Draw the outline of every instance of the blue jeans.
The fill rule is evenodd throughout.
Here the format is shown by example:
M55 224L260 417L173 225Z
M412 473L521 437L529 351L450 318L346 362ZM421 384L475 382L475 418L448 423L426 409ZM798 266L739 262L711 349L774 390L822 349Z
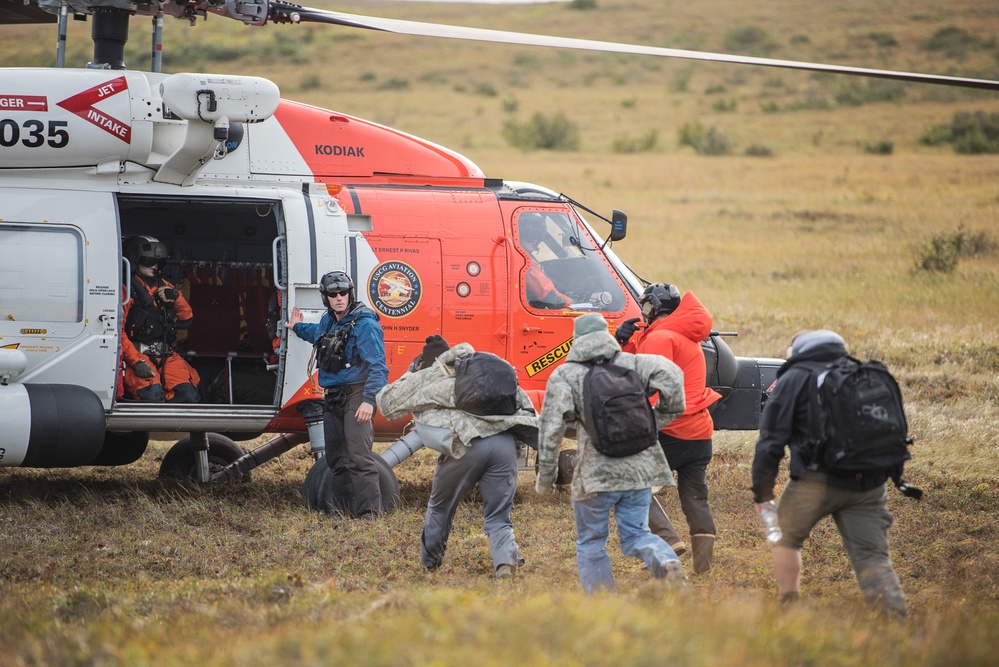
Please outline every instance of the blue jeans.
M676 552L661 538L650 532L648 522L649 505L651 501L651 488L598 493L595 498L572 502L577 532L577 562L581 584L587 594L602 590L615 590L615 585L610 558L605 548L609 533L610 512L613 508L623 554L641 559L646 565L651 575L659 580L666 575L665 563L677 560Z

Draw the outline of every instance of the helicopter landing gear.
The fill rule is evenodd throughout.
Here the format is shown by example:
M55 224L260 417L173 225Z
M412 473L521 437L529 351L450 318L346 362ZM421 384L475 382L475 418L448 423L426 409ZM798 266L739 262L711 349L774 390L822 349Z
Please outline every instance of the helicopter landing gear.
M190 436L179 441L170 449L164 457L159 470L159 478L187 478L203 482L210 482L212 474L220 471L228 465L244 456L245 451L229 438L216 433L192 433ZM244 481L248 481L251 473L247 472L240 477Z
M306 476L301 493L303 504L306 508L324 512L328 514L339 514L343 511L335 504L330 469L325 458L319 458L312 466ZM398 481L390 465L380 455L375 455L374 459L378 472L383 511L387 512L397 509L401 504L400 489Z

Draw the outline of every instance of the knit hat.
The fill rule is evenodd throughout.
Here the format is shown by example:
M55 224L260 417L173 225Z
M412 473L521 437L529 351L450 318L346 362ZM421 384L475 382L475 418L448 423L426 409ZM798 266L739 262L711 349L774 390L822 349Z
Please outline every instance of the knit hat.
M605 319L600 315L596 313L587 313L576 318L574 324L574 337L579 337L587 334L601 331L608 332L608 325Z
M422 363L423 367L427 367L441 354L451 348L446 340L441 335L433 335L426 338L426 343L421 353Z

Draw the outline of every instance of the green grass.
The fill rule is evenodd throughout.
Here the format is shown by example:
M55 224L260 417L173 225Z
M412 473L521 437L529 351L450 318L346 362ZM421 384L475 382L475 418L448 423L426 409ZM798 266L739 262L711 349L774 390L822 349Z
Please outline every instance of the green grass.
M374 524L335 521L302 509L298 492L311 460L300 448L256 470L251 484L209 489L157 481L155 470L170 443L156 443L140 462L121 469L0 470L0 665L504 664L879 665L995 664L999 593L999 545L995 515L999 462L999 255L993 250L960 257L949 274L914 269L933 236L999 239L999 156L955 154L950 146L920 143L927 130L950 123L956 112L999 113L997 96L928 86L883 89L835 76L411 38L319 26L242 27L215 16L193 28L167 20L168 71L238 72L272 77L291 98L381 122L463 151L491 176L536 182L568 194L598 211L627 210L630 234L613 249L642 275L694 291L713 311L716 329L740 332L729 344L741 355L782 356L792 334L804 327L832 327L844 334L855 355L885 359L901 380L915 442L908 477L928 493L919 504L891 492L893 556L914 615L906 625L884 625L866 612L832 524L823 522L804 551L804 602L793 615L779 611L767 553L748 490L754 432L718 434L709 479L719 535L716 568L676 596L650 585L647 572L610 545L620 591L593 599L582 596L575 573L574 533L567 495L535 496L533 473L522 473L514 511L515 530L528 564L511 585L493 582L477 501L462 504L443 569L430 576L419 569L419 535L434 462L426 451L398 468L404 508ZM997 78L999 13L985 0L874 5L856 0L824 4L797 0L745 5L598 0L596 9L575 12L560 5L463 6L459 22L452 5L336 3L340 11L719 51L728 39L749 49L765 46L773 57ZM535 114L562 115L580 128L578 151L522 151L508 147L501 130L507 121L524 123ZM3 65L48 65L53 57L53 28L7 27L0 48ZM729 155L703 156L677 142L681 128L699 123L732 141ZM975 50L928 49L951 25L974 37ZM71 63L89 60L89 24L70 23ZM134 20L126 63L144 68L147 32ZM683 523L674 491L659 493L674 520ZM656 137L641 151L619 150L636 137ZM891 142L892 155L866 154L865 146ZM770 148L772 158L743 156L754 145Z

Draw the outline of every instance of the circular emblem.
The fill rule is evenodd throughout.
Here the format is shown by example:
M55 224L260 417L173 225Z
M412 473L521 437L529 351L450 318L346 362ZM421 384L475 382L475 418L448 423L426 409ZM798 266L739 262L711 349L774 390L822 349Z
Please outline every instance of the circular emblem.
M386 317L402 317L413 311L417 306L422 296L422 286L419 276L412 267L400 261L389 261L376 266L368 281L368 293L372 304L377 311Z

